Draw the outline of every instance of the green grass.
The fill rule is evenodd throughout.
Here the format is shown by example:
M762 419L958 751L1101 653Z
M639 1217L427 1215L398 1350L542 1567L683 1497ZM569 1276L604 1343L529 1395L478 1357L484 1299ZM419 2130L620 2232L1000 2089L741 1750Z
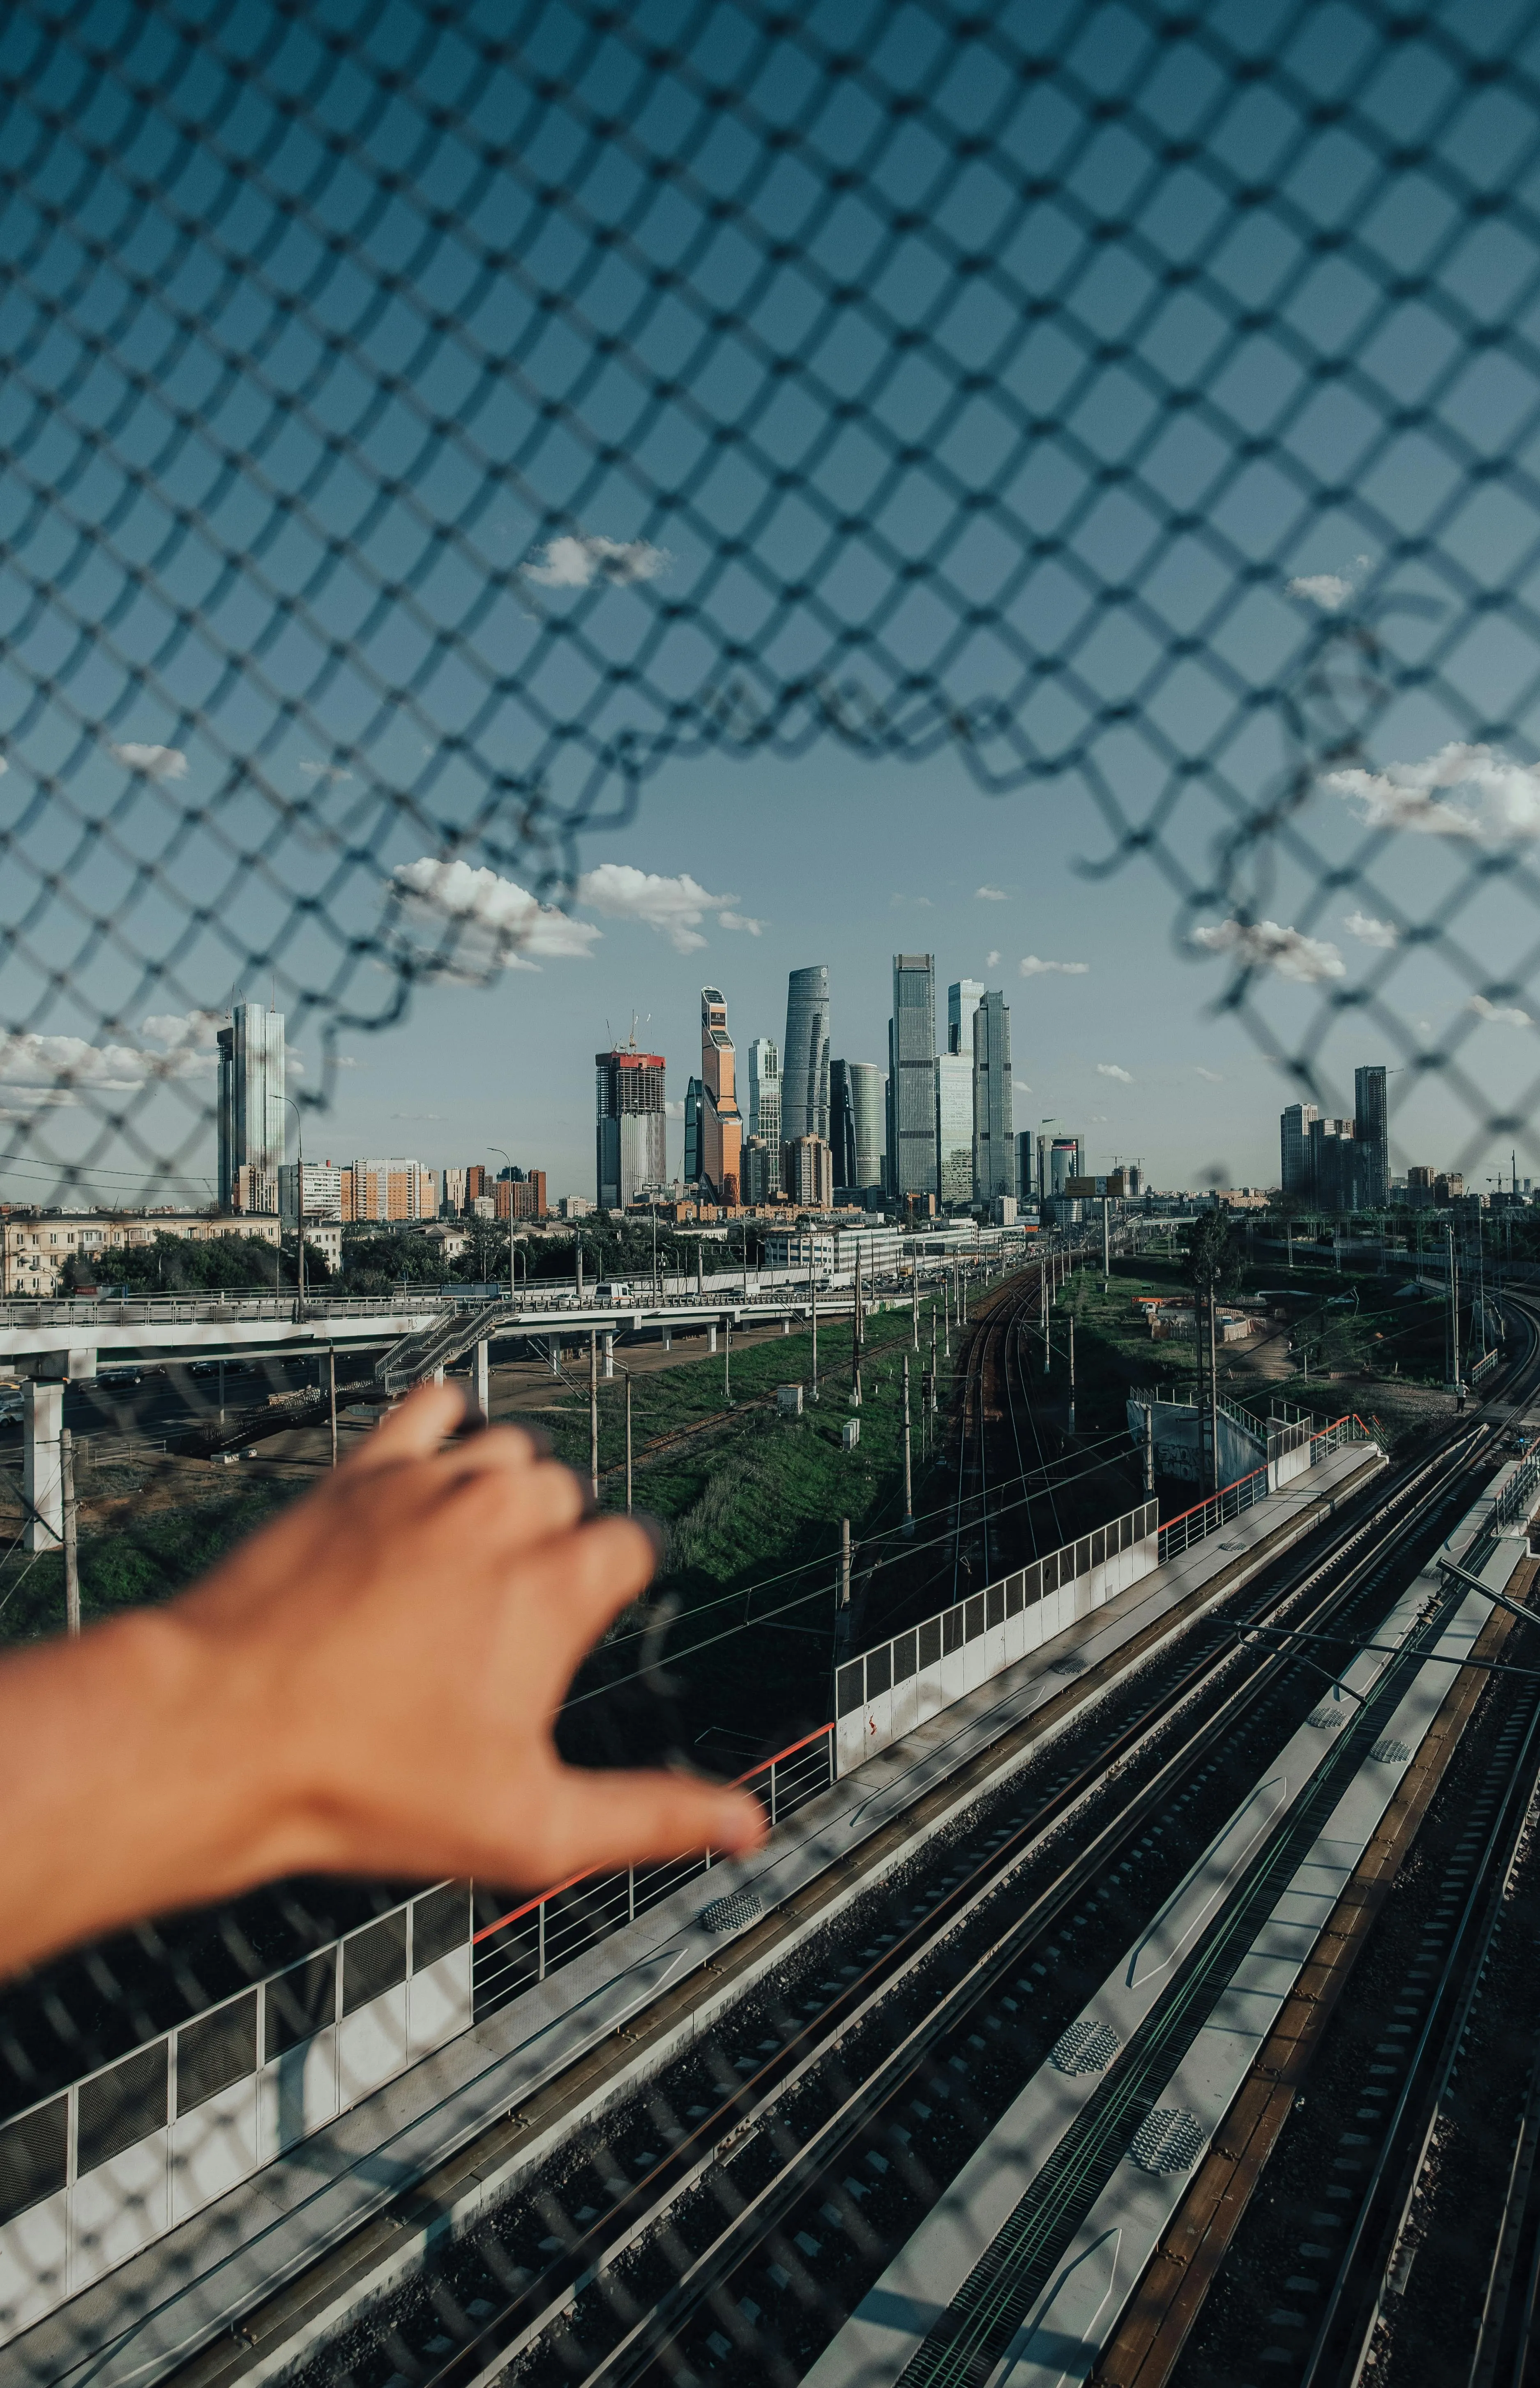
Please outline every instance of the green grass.
M252 1486L237 1494L139 1515L129 1528L82 1537L79 1551L83 1620L91 1622L126 1608L157 1604L197 1579L293 1495L289 1486ZM62 1557L53 1553L28 1556L19 1552L0 1565L0 1643L15 1645L61 1632L64 1622L64 1576Z

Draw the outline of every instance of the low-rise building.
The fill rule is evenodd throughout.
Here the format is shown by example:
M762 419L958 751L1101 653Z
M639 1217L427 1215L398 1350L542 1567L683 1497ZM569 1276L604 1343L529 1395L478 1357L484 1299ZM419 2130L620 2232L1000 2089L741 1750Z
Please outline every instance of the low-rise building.
M103 1213L13 1212L0 1222L0 1250L3 1253L4 1291L7 1295L57 1293L65 1261L75 1258L107 1283L113 1280L113 1255L128 1249L152 1245L159 1234L201 1242L231 1238L253 1238L276 1247L280 1240L280 1223L275 1214L239 1215L168 1212L134 1213Z

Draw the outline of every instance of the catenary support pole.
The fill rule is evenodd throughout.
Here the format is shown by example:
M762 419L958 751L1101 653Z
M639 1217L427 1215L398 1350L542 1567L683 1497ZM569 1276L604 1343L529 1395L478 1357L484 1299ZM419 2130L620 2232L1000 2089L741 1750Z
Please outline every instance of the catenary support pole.
M907 1353L903 1356L902 1378L904 1492L904 1515L903 1531L906 1537L912 1536L914 1529L912 1500L910 1356Z
M846 1517L841 1518L840 1589L839 1603L842 1612L848 1612L851 1589L851 1543L849 1519Z
M1110 1198L1104 1194L1101 1199L1102 1250L1103 1274L1103 1295L1109 1291L1110 1277Z
M631 1373L628 1367L625 1371L625 1449L626 1469L626 1506L628 1515L632 1513L632 1382Z
M477 1405L483 1422L490 1422L490 1339L482 1338L475 1345L475 1370L474 1378Z
M858 1409L861 1404L861 1264L859 1247L855 1267L852 1315L852 1344L850 1404Z
M1145 1430L1143 1458L1144 1492L1147 1499L1152 1496L1154 1490L1154 1446L1153 1425L1154 1405L1152 1401L1146 1406Z
M70 1429L61 1428L59 1437L59 1455L66 1602L66 1631L70 1635L80 1635L82 1620L78 1558L77 1517L73 1440Z
M819 1399L818 1359L818 1325L817 1281L816 1273L810 1273L811 1321L810 1399L816 1404Z
M330 1465L334 1470L338 1459L336 1362L335 1346L329 1346L327 1355L330 1445Z
M730 1314L724 1317L724 1405L732 1406L731 1362L732 1320Z
M597 1329L590 1329L590 1460L591 1488L594 1503L598 1498L598 1373Z
M1075 1431L1075 1315L1071 1309L1068 1319L1068 1431L1073 1436Z

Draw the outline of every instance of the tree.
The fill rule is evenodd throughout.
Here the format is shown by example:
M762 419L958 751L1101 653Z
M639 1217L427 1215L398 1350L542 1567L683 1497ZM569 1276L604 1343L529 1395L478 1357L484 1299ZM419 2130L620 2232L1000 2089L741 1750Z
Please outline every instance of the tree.
M1189 1283L1204 1291L1213 1291L1225 1283L1233 1284L1240 1277L1243 1264L1241 1251L1228 1212L1216 1206L1182 1227L1180 1238L1184 1253L1183 1274Z

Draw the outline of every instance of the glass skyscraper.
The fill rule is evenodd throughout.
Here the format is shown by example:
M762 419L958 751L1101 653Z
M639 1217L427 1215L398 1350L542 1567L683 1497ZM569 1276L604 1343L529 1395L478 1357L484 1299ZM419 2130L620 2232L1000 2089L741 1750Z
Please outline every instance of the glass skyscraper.
M887 1153L890 1191L900 1200L910 1193L937 1194L938 1123L935 1064L936 1057L934 956L899 954L893 958L893 1010L889 1024L888 1125Z
M974 1062L971 1055L948 1051L934 1058L936 1191L943 1207L966 1206L974 1197Z
M827 1142L830 1138L830 1000L827 965L815 965L789 972L786 1030L782 1066L782 1138L790 1143L809 1133Z
M277 1213L280 1169L284 1162L286 1139L285 1073L285 1015L260 1004L238 1003L233 1007L230 1024L218 1032L218 1191L221 1209Z
M988 1200L1018 1191L1014 1146L1010 1013L1001 990L984 993L974 1010L972 1024L973 1068L973 1191L976 1200Z
M1385 1065L1370 1065L1355 1068L1354 1139L1356 1149L1358 1206L1368 1208L1380 1207L1388 1200L1389 1179L1387 1071Z
M778 1155L782 1140L782 1091L779 1050L773 1040L762 1037L752 1041L748 1049L747 1135L758 1137Z

